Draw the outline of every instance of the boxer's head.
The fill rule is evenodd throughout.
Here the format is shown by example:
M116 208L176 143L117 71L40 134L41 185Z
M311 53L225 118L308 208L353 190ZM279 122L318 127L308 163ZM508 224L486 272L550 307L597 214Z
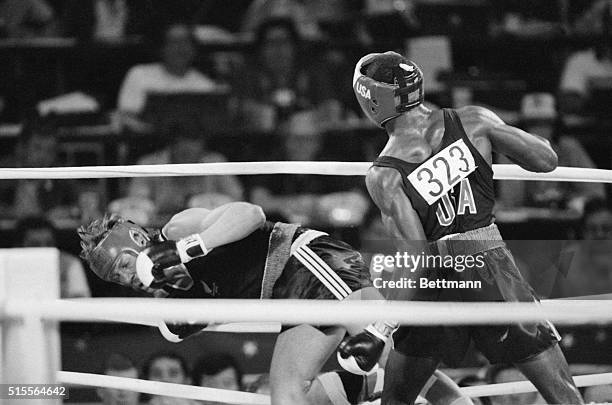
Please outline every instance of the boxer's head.
M103 218L94 220L86 226L79 228L78 233L81 239L81 257L87 261L92 271L99 277L104 280L139 289L143 289L141 284L136 274L135 262L139 251L149 243L151 238L147 230L115 214L107 214Z
M367 117L381 127L387 122L397 117L402 113L410 110L421 104L424 100L423 81L423 74L419 67L413 62L394 52L368 54L360 59L355 68L353 79L353 90L362 109Z

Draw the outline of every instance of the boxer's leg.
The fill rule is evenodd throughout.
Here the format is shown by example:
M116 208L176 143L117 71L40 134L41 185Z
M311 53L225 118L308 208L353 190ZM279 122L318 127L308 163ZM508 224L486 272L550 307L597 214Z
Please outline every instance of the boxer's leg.
M346 332L343 328L335 327L320 330L308 325L300 325L281 333L276 341L270 370L271 400L272 405L301 405L308 404L307 393L310 386L331 354L332 354Z
M580 404L584 403L582 398L575 384L569 371L569 367L561 350L557 344L526 361L514 364L536 387L542 396L548 403L555 404Z

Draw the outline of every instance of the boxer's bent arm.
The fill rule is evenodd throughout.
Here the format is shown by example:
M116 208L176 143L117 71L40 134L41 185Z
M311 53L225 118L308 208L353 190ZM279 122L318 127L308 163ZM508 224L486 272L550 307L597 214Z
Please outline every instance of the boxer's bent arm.
M472 122L476 131L474 137L477 139L480 134L487 136L491 143L493 150L506 156L523 168L530 171L537 172L549 172L553 170L557 167L557 155L547 140L539 136L524 131L518 128L505 124L504 121L491 111L485 108L473 106L465 111L466 115L465 121L468 123Z
M260 207L246 202L232 202L211 210L200 208L187 209L175 215L163 228L164 235L172 240L177 240L195 233L199 234L207 248L210 249L243 239L262 226L265 221L265 215Z

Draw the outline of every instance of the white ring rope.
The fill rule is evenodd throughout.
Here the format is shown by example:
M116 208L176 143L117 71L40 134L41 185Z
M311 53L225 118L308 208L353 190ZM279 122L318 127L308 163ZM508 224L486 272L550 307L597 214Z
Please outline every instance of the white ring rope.
M529 381L516 381L518 382L503 383L477 386L465 387L460 388L462 393L469 397L479 397L505 395L509 395L521 393L533 392L537 391L536 387ZM601 374L596 374L573 376L574 381L577 387L584 387L600 385L612 384L612 373L603 373Z
M207 332L243 333L279 333L281 329L281 325L280 322L242 322L230 323L225 322L221 323L215 324L210 323L203 330ZM154 327L158 327L161 320L156 321L139 319L134 319L131 317L126 317L121 313L117 313L110 317L106 317L100 318L99 322L112 322L133 324ZM85 300L91 300L88 298L74 298L70 299L62 299L62 301L76 303L77 305Z
M281 329L281 322L246 322L224 323L218 324L210 324L202 330L209 332L244 333L279 333ZM116 314L111 317L105 318L101 318L105 321L135 324L147 326L158 327L159 319L157 322L138 319L139 320L127 319L121 314ZM560 298L560 300L612 300L612 294L600 294L587 296ZM78 299L64 299L64 301L79 302L90 299L76 298ZM554 300L544 300L541 302L556 301Z
M612 300L548 300L540 304L496 302L463 303L453 302L354 301L281 300L229 299L183 299L163 300L148 298L137 298L126 300L122 298L97 298L93 299L81 299L78 303L60 300L43 301L27 300L9 300L5 302L3 314L11 319L30 316L53 320L105 322L121 314L121 321L134 323L165 321L214 323L227 322L282 322L286 324L300 324L304 323L338 325L367 323L383 319L393 319L403 324L428 326L441 324L456 325L483 325L517 323L525 322L530 323L546 320L562 325L582 325L592 323L608 323L612 321Z
M232 162L187 164L139 165L108 166L55 167L47 168L0 168L0 179L68 179L178 176L223 175L291 174L307 174L349 176L364 176L371 165L370 162L305 161L268 161L266 162ZM533 173L511 164L493 164L494 178L498 180L525 180L612 183L612 170L584 168L560 167L549 173Z
M69 385L83 385L87 386L112 388L140 392L155 395L159 395L197 400L212 401L231 404L251 404L266 405L270 404L270 397L266 395L226 390L144 380L95 374L60 371L56 374L58 382ZM538 391L530 381L518 381L514 382L467 387L460 388L461 393L471 398L480 397L517 394ZM599 385L612 384L612 373L582 375L573 377L577 387L583 387Z
M60 371L57 374L57 382L69 385L81 385L110 388L133 391L155 395L160 395L173 397L207 401L212 401L233 404L266 405L270 405L270 398L266 395L195 386L136 379L95 374Z
M208 401L213 401L232 404L270 404L270 397L266 395L226 390L143 380L94 374L60 371L57 375L58 382L69 385L81 385L119 389L140 392L149 394ZM465 387L460 388L461 393L472 398L515 394L533 392L537 391L536 387L529 381L519 381L514 382ZM612 384L612 373L582 375L573 377L577 387L583 387Z

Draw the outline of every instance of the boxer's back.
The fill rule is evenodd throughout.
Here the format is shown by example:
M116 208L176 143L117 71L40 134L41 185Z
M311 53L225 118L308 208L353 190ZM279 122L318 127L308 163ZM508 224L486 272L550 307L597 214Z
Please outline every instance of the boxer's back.
M468 108L459 110L446 109L435 111L416 120L408 127L395 128L393 134L368 175L382 179L386 176L396 176L398 171L401 176L401 186L419 217L428 240L435 240L450 234L464 232L489 225L493 220L492 210L494 205L493 174L490 164L491 156L491 148L489 140L479 134L486 131L479 131L478 117ZM463 119L468 123L468 132L463 125Z
M380 154L380 156L390 156L410 162L420 163L439 151L445 129L444 120L443 109L432 111L428 118L414 128L407 129L413 136L397 136L391 137L385 147ZM484 131L480 131L486 122L481 119L479 110L469 106L454 110L457 114L467 137L476 148L482 157L491 165L492 161L491 150L491 144Z

